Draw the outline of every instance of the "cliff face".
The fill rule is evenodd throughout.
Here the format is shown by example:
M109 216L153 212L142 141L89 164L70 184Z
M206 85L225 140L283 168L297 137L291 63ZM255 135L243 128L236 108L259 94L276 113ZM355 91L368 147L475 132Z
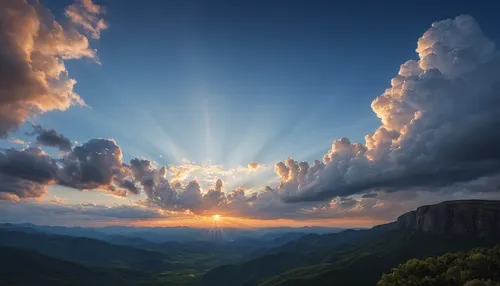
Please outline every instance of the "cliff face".
M482 237L488 236L496 233L500 233L500 201L472 200L465 200L461 201L452 201L444 202L439 204L419 207L417 210L401 215L396 222L399 229L406 229L430 233L443 234L451 234L470 235Z

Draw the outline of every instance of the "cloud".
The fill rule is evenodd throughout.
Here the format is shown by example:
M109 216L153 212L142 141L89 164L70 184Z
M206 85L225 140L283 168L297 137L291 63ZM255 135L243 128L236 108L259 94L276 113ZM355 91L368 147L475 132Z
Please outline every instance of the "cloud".
M42 197L47 194L47 190L45 185L28 180L26 180L0 173L0 201L18 201L21 199L37 199Z
M102 17L103 12L104 14L104 9L99 6L95 4L90 0L80 0L75 3L69 6L66 10L66 16L75 24L83 27L86 32L90 33L92 38L99 39L101 30L107 29L107 24Z
M247 184L251 181L257 181L266 171L270 171L263 165L255 162L258 166L254 168L247 166L237 166L230 168L224 167L223 165L209 164L198 164L183 158L180 164L175 165L173 164L166 166L168 179L173 182L181 182L185 184L196 179L202 188L209 188L213 186L219 178L224 181L232 188L240 187L240 185Z
M390 88L372 102L372 109L381 120L381 125L374 133L366 135L364 144L352 142L345 137L333 142L331 150L312 168L300 167L292 158L276 164L276 172L281 179L279 190L286 202L323 201L340 196L344 197L377 189L383 189L390 192L420 188L431 191L496 175L500 167L500 134L495 131L500 123L500 58L493 42L488 39L471 16L464 15L437 22L418 40L417 50L419 61L409 60L401 66L398 75L392 79Z
M149 202L163 209L175 211L186 211L186 210L197 213L202 211L203 199L201 188L197 181L190 181L188 184L184 185L177 181L172 184L167 179L167 167L155 168L152 162L148 160L140 159L135 158L131 162L131 167L136 181L140 182ZM218 182L218 188L222 189L222 182Z
M0 150L0 173L9 176L42 184L54 184L56 177L58 168L55 160L41 149L37 147L32 147L22 150L10 149Z
M147 199L144 205L152 209L129 207L98 207L94 204L68 207L49 206L51 212L62 214L73 213L86 218L103 216L128 218L129 214L145 218L162 216L162 210L206 215L218 214L264 219L290 218L297 219L364 217L392 219L401 213L420 204L461 197L495 197L500 189L500 136L496 131L500 118L500 57L493 43L485 37L471 16L461 16L436 23L419 39L417 47L418 61L411 60L404 63L386 91L372 102L372 109L381 121L380 128L365 136L365 143L355 143L346 138L335 140L324 158L311 164L288 158L274 166L280 185L246 189L241 185L267 167L257 162L232 168L183 160L179 165L159 166L153 161L137 158L124 163L122 150L113 139L94 139L72 148L71 141L55 131L34 126L39 145L56 147L66 152L55 159L36 146L21 150L9 149L0 151L0 181L7 182L0 187L0 200L9 201L40 198L47 193L46 185L58 184L82 190L96 189L121 196L144 193ZM72 90L73 81L67 78L63 60L84 57L95 58L95 52L88 47L88 40L73 27L64 28L52 20L49 26L40 20L47 17L40 6L8 0L0 5L17 11L38 28L26 27L19 20L9 16L0 18L1 52L0 61L0 75L12 69L15 81L6 76L5 93L0 92L0 106L9 106L0 115L0 135L6 136L7 132L15 129L27 118L52 109L65 109L74 103L84 103ZM87 1L81 1L66 10L80 13L81 18L67 15L88 33L97 38L102 28L97 28L102 8ZM23 33L33 41L18 41L13 32ZM61 83L61 77L70 88L63 91L51 81ZM34 49L28 51L26 46L31 44ZM54 44L61 48L54 52ZM85 25L94 25L93 31Z
M17 194L23 190L12 191L14 187L25 188L36 190L44 190L43 186L56 184L66 186L80 190L89 190L94 189L104 191L119 196L125 196L130 193L138 194L140 190L133 178L132 172L129 166L122 162L123 157L121 149L113 139L93 139L76 147L64 154L62 158L54 158L38 147L30 147L22 150L10 149L0 150L0 174L5 180L9 179L9 187L2 191ZM41 137L47 131L43 129L37 129ZM39 196L45 195L46 191L38 191ZM32 196L17 196L21 198L31 198ZM54 141L61 140L56 135ZM51 136L58 133L50 131ZM41 140L48 140L46 136ZM59 147L63 143L59 142Z
M122 220L135 220L161 218L168 217L160 210L138 205L128 205L124 204L106 205L92 203L72 204L65 204L64 202L52 203L14 202L0 202L0 216L3 222L19 223L30 222L40 224L58 225L65 224L76 225L74 224L91 225L97 223L109 221L114 223L117 219Z
M253 161L248 164L248 169L253 170L255 170L263 166L260 163Z
M12 200L16 201L22 199L34 199L43 197L47 192L46 186L55 183L57 168L56 162L47 154L37 147L32 147L22 150L10 149L4 150L0 150L0 200Z
M27 119L51 110L65 110L74 105L85 105L84 100L72 90L76 81L69 77L64 62L71 59L87 58L97 60L96 51L90 48L88 39L72 25L63 26L55 20L52 14L39 3L31 4L24 0L2 0L0 4L0 76L1 80L0 85L0 137L7 137L8 132L17 130L20 125ZM88 5L92 6L90 1L83 1Z
M9 138L9 141L15 144L24 145L25 143L26 142L22 140L17 138Z
M70 151L72 147L71 141L63 135L58 133L53 129L45 129L40 125L32 125L33 129L33 132L25 134L29 136L38 135L36 138L36 143L46 146L58 148L61 151Z
M60 198L56 196L52 196L54 197L49 201L52 203L60 204L64 204L65 203L64 199Z
M115 195L122 196L126 196L128 192L138 193L137 187L130 179L132 175L128 166L125 165L122 160L123 156L121 148L111 139L93 139L83 144L75 147L73 151L67 154L64 158L60 160L61 169L58 174L58 184L78 189L97 189L107 191Z

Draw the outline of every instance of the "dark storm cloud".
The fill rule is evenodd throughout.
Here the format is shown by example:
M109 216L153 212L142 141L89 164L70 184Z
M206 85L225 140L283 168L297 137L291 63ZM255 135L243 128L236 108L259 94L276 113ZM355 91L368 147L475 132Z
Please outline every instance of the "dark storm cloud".
M0 150L0 200L16 200L30 198L39 198L46 194L46 185L54 183L57 171L57 166L55 161L47 154L43 152L40 148L33 147L22 150L18 150L12 149Z
M78 189L99 189L106 190L116 195L125 196L129 190L134 193L138 193L137 188L133 182L128 179L131 174L129 167L124 164L122 160L123 156L121 148L111 139L93 139L83 144L75 147L73 151L65 156L59 163L63 166L59 173L58 180L59 184Z
M47 185L58 184L81 190L95 189L105 191L120 196L125 196L129 193L136 194L140 193L140 186L133 178L131 168L122 162L122 151L115 141L110 139L94 139L75 147L72 151L65 153L61 159L55 159L38 147L32 147L21 150L11 149L0 150L0 174L9 179L10 190L14 185L12 180L20 180L19 186L26 186L26 188L35 188L28 184L28 181L38 185Z
M22 179L5 174L0 173L0 201L17 201L21 199L34 199L42 197L48 192L45 185L31 181Z
M33 132L25 134L30 136L37 135L36 142L42 145L57 148L62 151L70 151L72 147L71 141L63 135L58 133L53 129L46 129L39 125L33 125Z
M493 42L486 38L472 17L465 15L435 23L419 40L417 50L419 61L410 60L402 65L398 74L391 82L391 87L373 101L372 108L383 123L373 134L366 135L364 144L352 143L346 138L335 140L330 151L323 158L322 164L311 175L310 170L302 175L292 159L276 164L276 171L282 181L278 190L284 194L283 198L287 202L319 201L338 196L347 196L378 188L392 192L420 187L426 190L433 191L460 183L465 183L498 174L500 169L500 133L496 131L500 123L500 58ZM302 176L307 180L300 181Z
M70 59L79 59L85 57L97 61L95 50L91 49L87 38L76 29L74 25L63 26L55 20L51 13L36 1L14 0L1 0L0 5L0 137L7 137L8 132L15 131L28 118L53 110L65 110L74 105L85 105L84 101L73 91L75 81L69 77L64 62ZM68 15L72 20L82 14L83 9L78 10L72 9L73 15ZM88 0L83 2L91 6L92 2ZM99 13L92 14L98 19Z
M25 180L27 180L42 184L49 184L55 180L58 168L54 159L38 147L32 147L22 150L10 149L0 150L0 173Z

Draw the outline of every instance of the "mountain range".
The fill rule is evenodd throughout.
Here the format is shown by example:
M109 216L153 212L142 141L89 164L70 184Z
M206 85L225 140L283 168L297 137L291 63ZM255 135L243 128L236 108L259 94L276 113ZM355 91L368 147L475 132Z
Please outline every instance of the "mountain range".
M498 243L500 236L500 201L468 201L444 202L436 205L423 206L414 211L402 215L394 222L367 229L346 230L330 233L307 231L312 229L280 229L227 231L232 234L232 239L216 241L201 240L177 241L161 238L160 234L175 231L161 228L136 230L132 228L120 227L105 229L53 227L24 224L19 225L7 224L0 225L0 256L7 266L3 270L0 285L208 285L261 285L265 286L290 285L375 285L382 275L410 259L441 255L448 252L466 251L478 246L489 247ZM181 229L184 233L199 231L196 229ZM152 241L144 233L154 233ZM142 234L135 238L134 233ZM115 231L121 228L126 231Z

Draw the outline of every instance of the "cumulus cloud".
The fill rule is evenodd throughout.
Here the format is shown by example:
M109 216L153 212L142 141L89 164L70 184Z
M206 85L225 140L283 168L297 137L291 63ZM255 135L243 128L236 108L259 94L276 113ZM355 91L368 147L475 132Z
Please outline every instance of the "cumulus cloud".
M151 161L137 158L131 161L131 167L136 181L140 182L149 202L164 209L175 211L189 211L197 213L203 210L203 197L201 188L198 182L194 180L185 185L177 181L170 184L167 178L167 167L156 168ZM221 192L222 186L222 182L217 180L216 186ZM216 198L211 192L209 201L211 201Z
M37 147L32 147L22 150L10 149L0 150L0 173L6 175L41 184L52 184L55 180L58 168L55 160L41 149Z
M23 150L10 149L4 150L0 150L0 200L16 201L22 199L34 199L42 197L47 193L46 185L54 184L57 171L56 162L40 148L34 147Z
M43 197L47 192L46 185L38 183L28 180L22 179L4 174L0 172L0 201L18 201L21 199L35 199Z
M127 192L137 193L138 190L134 183L130 180L131 174L129 167L122 162L123 156L121 148L111 139L92 139L84 144L74 147L73 151L67 154L59 163L64 167L59 170L58 181L59 184L78 189L98 189L108 191L115 195L122 196L127 195Z
M57 22L48 10L38 3L31 4L24 0L2 0L0 6L0 137L7 137L8 132L17 130L20 125L27 119L42 113L53 110L65 110L74 105L85 105L83 99L73 91L73 87L76 82L68 75L64 62L70 59L88 58L96 60L96 51L90 48L88 39L72 25L64 26ZM88 7L93 7L91 1L83 1Z
M104 191L119 196L125 196L130 193L137 194L141 192L129 166L122 161L123 156L121 149L113 139L94 139L75 147L60 158L54 158L38 147L30 147L22 150L10 149L0 150L0 174L3 187L2 192L14 194L19 198L33 198L35 193L39 197L46 194L45 186L56 184L82 190L89 190L94 189Z
M58 148L61 151L70 151L72 147L71 141L63 135L58 133L53 129L46 129L39 125L32 125L33 128L33 132L25 134L29 136L37 135L36 140L37 143L46 146Z
M285 201L292 202L328 200L338 196L347 196L381 188L387 191L409 190L420 186L423 190L435 191L441 188L493 176L500 170L500 134L495 131L500 121L500 58L493 42L486 37L471 16L464 15L437 22L418 40L417 50L419 61L411 60L401 65L399 73L391 80L391 87L373 101L372 109L381 120L381 125L374 133L366 135L364 144L352 142L346 138L336 139L323 159L308 170L305 164L301 167L291 159L276 164L276 172L282 181L278 190L283 192Z

